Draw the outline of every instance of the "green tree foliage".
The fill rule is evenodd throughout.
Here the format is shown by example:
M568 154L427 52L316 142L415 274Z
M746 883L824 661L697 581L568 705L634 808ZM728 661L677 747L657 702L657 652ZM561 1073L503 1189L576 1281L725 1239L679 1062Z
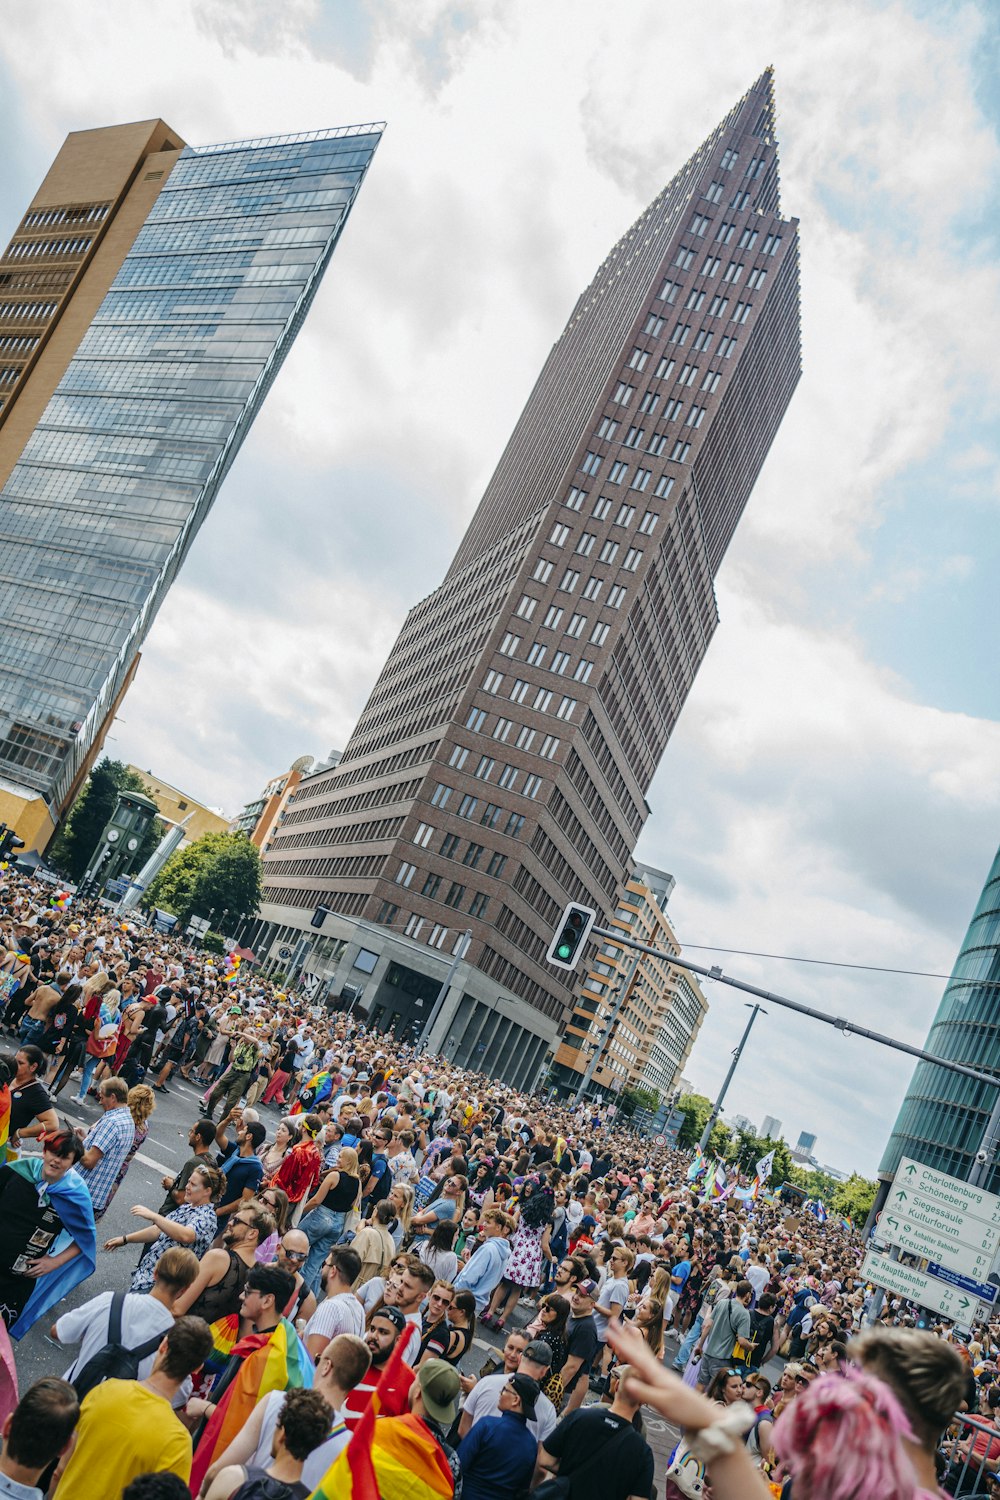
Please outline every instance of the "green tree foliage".
M221 929L236 921L257 914L262 894L262 866L259 852L244 833L209 833L171 856L146 893L147 902L177 916L183 926L193 915L208 917Z
M94 767L48 853L48 862L71 882L81 879L96 848L102 832L115 809L119 791L128 790L150 795L148 787L140 775L121 762L104 757ZM139 870L155 849L164 834L164 824L155 817L148 827L129 867L130 871Z
M791 1166L787 1176L787 1180L804 1189L810 1198L819 1198L830 1208L838 1188L842 1186L835 1178L824 1172L814 1169L808 1170Z
M696 1147L702 1132L712 1110L712 1102L705 1096L694 1094L681 1095L676 1106L677 1110L684 1114L685 1118L678 1135L678 1147L689 1149Z
M848 1181L838 1184L831 1197L830 1206L835 1213L850 1218L858 1230L862 1227L874 1202L877 1190L877 1182L865 1179L856 1173L852 1173Z
M631 1119L637 1110L645 1109L654 1114L659 1105L660 1099L659 1093L655 1090L638 1087L633 1085L622 1089L618 1102L619 1110L624 1117Z
M690 1094L681 1096L675 1107L686 1116L678 1136L678 1145L682 1148L692 1149L696 1147L713 1108L713 1103L706 1096ZM720 1121L716 1121L708 1145L709 1154L723 1157L729 1146L732 1132Z
M775 1152L770 1181L778 1184L789 1179L789 1173L793 1170L788 1146L784 1141L760 1136L751 1131L741 1129L733 1134L727 1154L727 1160L735 1163L740 1171L751 1177L754 1173L756 1163L772 1150Z

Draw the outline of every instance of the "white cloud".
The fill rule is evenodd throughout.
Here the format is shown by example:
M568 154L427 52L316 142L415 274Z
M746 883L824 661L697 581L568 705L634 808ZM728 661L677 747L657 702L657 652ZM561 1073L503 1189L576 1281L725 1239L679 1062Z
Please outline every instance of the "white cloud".
M70 128L160 114L195 143L386 117L390 124L312 313L155 627L111 749L232 810L299 755L343 743L407 608L438 582L555 336L609 246L768 62L775 62L785 211L802 219L804 376L733 545L719 584L722 623L650 797L657 810L641 852L680 876L674 904L681 938L925 968L949 963L985 871L997 822L996 727L940 708L894 674L864 615L865 604L914 610L948 579L957 588L980 557L972 542L941 546L910 505L906 480L917 464L936 475L942 504L993 520L1000 463L988 424L996 409L1000 304L996 267L968 234L997 179L999 143L977 104L974 74L987 11L970 3L938 19L902 3L802 7L791 0L719 0L708 32L703 8L656 0L611 9L595 0L496 0L464 8L444 0L292 0L177 0L166 23L118 0L54 0L6 19L0 47L40 169ZM755 1037L731 1104L817 1129L833 1160L872 1166L906 1078L906 1064L773 1016ZM754 958L738 970L919 1039L934 1000L934 982L779 968ZM705 1083L720 1078L734 1040L735 1011L719 999L691 1067ZM958 657L983 646L944 637L934 649ZM867 577L876 534L889 563Z

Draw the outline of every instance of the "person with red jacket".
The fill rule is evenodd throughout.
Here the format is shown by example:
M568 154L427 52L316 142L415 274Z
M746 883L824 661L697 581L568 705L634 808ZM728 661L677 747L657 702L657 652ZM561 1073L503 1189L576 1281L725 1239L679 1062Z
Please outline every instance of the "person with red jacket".
M323 1171L323 1161L316 1139L324 1124L318 1115L308 1114L301 1118L301 1138L283 1157L277 1170L269 1180L266 1186L283 1189L295 1212L293 1222L297 1222L306 1197L312 1194L321 1179Z

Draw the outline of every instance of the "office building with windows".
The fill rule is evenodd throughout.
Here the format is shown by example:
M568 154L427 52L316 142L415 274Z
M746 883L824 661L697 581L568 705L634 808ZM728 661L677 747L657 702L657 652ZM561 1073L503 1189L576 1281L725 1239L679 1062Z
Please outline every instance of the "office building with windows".
M717 623L713 581L800 375L798 223L781 215L772 78L767 71L610 250L553 347L442 584L411 610L335 770L304 778L266 855L261 919L246 939L258 954L307 930L318 907L332 990L358 985L374 1024L422 1035L456 1061L522 1086L540 1077L572 1007L574 979L544 962L550 934L564 902L575 899L613 916L648 812L646 792Z
M1000 853L998 849L924 1046L927 1051L997 1076L998 1089L921 1061L916 1067L880 1165L881 1190L878 1208L903 1156L959 1178L968 1177L1000 1089ZM1000 1192L1000 1164L995 1160L981 1186L994 1193Z
M599 1047L600 1051L586 1091L587 1097L608 1098L631 1086L656 1093L662 1103L677 1087L709 1005L695 976L671 964L666 956L679 957L681 948L666 912L667 901L675 883L673 876L649 866L639 866L625 885L607 926L665 955L642 954L607 937L582 963L580 983L549 1073L549 1081L564 1095L574 1098ZM610 1021L611 1031L602 1048L599 1043Z
M30 848L43 848L87 773L135 671L141 644L312 302L380 138L379 124L192 149L162 120L76 132L67 138L0 260L0 818L15 826Z

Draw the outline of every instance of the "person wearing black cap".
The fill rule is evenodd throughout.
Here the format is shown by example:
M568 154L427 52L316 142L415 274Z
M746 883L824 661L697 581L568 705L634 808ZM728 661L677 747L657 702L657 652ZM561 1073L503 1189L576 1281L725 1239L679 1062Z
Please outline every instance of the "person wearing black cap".
M379 1414L383 1417L403 1415L409 1408L409 1392L415 1377L412 1369L405 1362L401 1362L391 1385L380 1384L383 1373L400 1337L410 1338L410 1326L404 1314L396 1306L384 1305L371 1314L364 1340L371 1356L371 1365L366 1375L350 1392L344 1406L344 1419L351 1430L370 1402L375 1389L379 1385Z
M540 1389L537 1381L520 1372L507 1378L500 1395L498 1416L483 1419L474 1425L460 1443L457 1451L463 1477L463 1500L511 1500L529 1487L533 1475L538 1448L534 1437L529 1430L528 1423L534 1416Z

